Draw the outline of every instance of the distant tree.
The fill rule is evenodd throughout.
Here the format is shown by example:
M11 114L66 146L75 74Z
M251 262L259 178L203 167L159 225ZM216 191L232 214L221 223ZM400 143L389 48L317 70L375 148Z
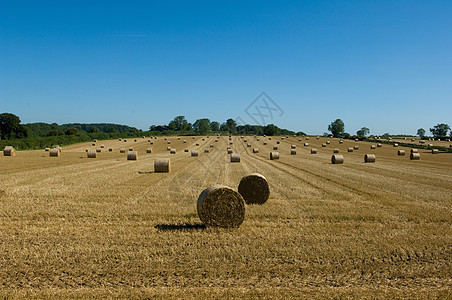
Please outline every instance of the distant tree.
M435 137L446 136L449 130L451 129L449 125L447 124L441 123L443 124L438 124L436 125L432 128L430 128L430 131Z
M264 127L264 134L270 136L272 136L279 135L281 131L276 125L272 124L269 124Z
M156 125L151 125L149 129L151 131L156 131Z
M220 128L221 131L226 131L230 133L231 134L235 134L237 131L237 125L236 121L231 118L230 118L226 120L226 122L221 125Z
M364 137L370 133L370 129L366 127L362 127L361 129L357 131L357 136L360 137Z
M210 132L210 120L206 118L196 120L193 126L194 131L199 134L206 134Z
M187 126L187 131L190 131L188 132L193 131L193 125L190 123L188 123Z
M59 136L64 135L64 132L60 130L50 130L47 134L47 136Z
M188 122L185 118L185 116L176 116L168 125L168 126L170 130L179 131L187 131Z
M306 133L305 133L301 131L300 131L295 134L298 136L306 136Z
M344 122L340 119L337 119L331 123L328 127L328 130L332 133L334 137L339 137L343 132L344 134L345 126Z
M75 128L68 128L67 130L66 128L65 135L75 135L79 133L79 130Z
M417 131L417 135L420 137L424 137L426 132L425 129L421 128L420 127Z
M89 133L98 133L101 131L96 127L92 127L89 129Z
M220 123L215 121L214 121L210 123L210 127L211 131L217 132L215 131L220 131Z
M28 132L26 127L20 124L21 121L19 117L13 114L9 113L3 113L1 114L0 115L0 135L1 139L24 138L28 136Z

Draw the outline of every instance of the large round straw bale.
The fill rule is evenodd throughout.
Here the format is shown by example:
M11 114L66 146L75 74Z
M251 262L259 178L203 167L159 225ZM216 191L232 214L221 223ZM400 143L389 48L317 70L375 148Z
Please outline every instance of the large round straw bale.
M168 141L167 143L168 145L171 144L171 141Z
M183 140L183 143L187 143L187 141L185 140Z
M227 149L227 153L230 154L234 153L233 152L233 150L231 149Z
M274 150L278 150L278 146L274 146L273 149Z
M111 152L113 151L113 148L109 148L108 151Z
M93 149L90 149L87 153L87 158L96 158L97 156L97 151Z
M93 142L96 143L97 141L97 139L94 139Z
M124 139L124 142L127 142L127 139Z
M413 138L410 140L413 142L416 140Z
M280 144L280 141L275 142L278 144Z
M125 153L126 151L126 149L124 148L120 148L120 153Z
M252 146L249 142L247 145L247 147L251 147Z
M191 156L198 156L199 154L199 152L195 150L192 150L191 152Z
M433 147L433 144L429 144L426 146L430 147Z
M167 151L171 151L172 148L170 147L172 146L168 146L167 149Z
M189 150L190 149L186 148L185 147L184 152L189 152Z
M327 146L324 142L322 145L322 147L326 147Z
M331 160L332 164L343 164L344 161L344 157L341 155L335 154L334 156L333 154Z
M96 147L96 143L92 143L93 148L95 145Z
M118 141L122 141L122 138L119 138Z
M257 173L253 173L243 177L240 182L238 187L238 191L242 196L246 204L257 204L261 205L265 203L269 198L270 192L269 186L266 178L261 174Z
M382 147L382 145L383 144L379 143L378 142L377 147Z
M58 157L60 156L60 152L58 148L54 148L50 150L50 157Z
M291 145L291 149L296 149L296 145Z
M179 140L182 138L178 137L176 138Z
M355 141L356 142L358 142L360 140L356 138Z
M279 159L279 152L270 152L270 159L273 160Z
M214 142L218 142L218 139L215 139Z
M170 159L166 158L156 158L154 162L154 172L161 172L166 173L171 171Z
M359 146L354 146L354 150L359 150Z
M371 145L370 149L376 149L376 146L375 145Z
M151 140L150 145L153 145L155 143L152 141Z
M328 139L328 141L326 141L326 144L330 144L331 143Z
M304 138L307 140L309 140L309 137ZM318 136L317 139L319 138Z
M96 148L96 152L100 153L102 151L101 148Z
M105 148L105 146L103 144L99 147L101 148Z
M348 148L347 151L349 152L353 152L353 148Z
M240 154L238 153L231 153L230 162L240 162Z
M204 148L204 153L209 153L210 151L207 147L205 150Z
M267 145L267 142L263 142L263 145Z
M176 149L175 148L171 148L170 150L170 154L176 154Z
M305 142L304 145L305 146L309 146L309 143Z
M212 148L215 146L212 144L210 144L209 147Z
M422 140L419 140L420 145L421 144L424 144L426 142Z
M317 149L313 148L311 150L311 154L317 154Z
M393 146L394 147L398 147L398 143L394 143Z
M131 147L130 146L129 151L134 151L133 147Z
M410 156L410 160L419 160L420 158L420 154L418 153L411 153Z
M151 139L148 139L147 142L151 142Z
M146 153L152 153L152 148L150 147L146 149Z
M259 149L258 148L254 148L253 151L253 153L259 153Z
M166 136L165 138L164 136L164 140L167 140Z
M339 153L339 149L335 148L334 150L333 148L333 153Z
M15 148L11 146L6 146L3 151L3 155L6 156L15 156Z
M197 212L200 219L207 227L237 228L243 223L245 216L245 202L243 198L239 193L228 187L220 185L214 185L202 191L197 201Z
M364 157L364 162L367 163L374 163L376 161L376 157L375 154L366 154Z
M202 141L205 141L205 138L202 138Z
M439 150L437 149L432 149L432 154L438 154L439 152Z
M45 148L45 151L48 152L50 151L50 148ZM87 150L88 150L88 149L87 148ZM86 152L87 152L87 151L86 150Z
M270 138L269 136L268 140L272 140L271 136Z
M404 156L405 154L405 150L398 150L398 156Z
M418 153L418 149L414 148L410 150L410 153Z
M197 143L194 145L198 146L201 144Z
M296 150L295 149L291 149L291 153L289 154L293 155L296 155Z
M242 140L246 143L247 141L247 139Z
M339 142L340 144L344 144L342 143L345 141L341 140Z
M137 142L137 139L134 139L134 142Z
M258 141L260 141L260 138L255 139Z
M138 160L138 156L137 151L129 151L127 154L127 160Z

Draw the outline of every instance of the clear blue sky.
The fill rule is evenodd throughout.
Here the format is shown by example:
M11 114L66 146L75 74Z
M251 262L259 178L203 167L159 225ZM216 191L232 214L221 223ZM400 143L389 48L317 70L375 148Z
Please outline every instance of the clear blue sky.
M112 122L148 129L151 124L167 124L175 115L185 115L190 122L205 117L222 122L229 118L241 117L245 122L254 123L244 110L262 91L266 92L283 111L266 120L283 128L315 134L326 132L328 124L336 118L344 120L347 132L354 133L363 126L368 126L374 135L387 132L415 134L419 127L427 129L439 123L452 123L452 1L175 1L0 1L0 111L18 114L24 123Z

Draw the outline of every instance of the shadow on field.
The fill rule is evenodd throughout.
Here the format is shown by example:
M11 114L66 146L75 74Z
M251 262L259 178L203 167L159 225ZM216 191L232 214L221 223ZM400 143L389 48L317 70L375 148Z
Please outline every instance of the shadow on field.
M185 223L183 224L160 224L155 226L156 229L160 231L182 231L199 230L203 230L207 227L203 224L197 224Z

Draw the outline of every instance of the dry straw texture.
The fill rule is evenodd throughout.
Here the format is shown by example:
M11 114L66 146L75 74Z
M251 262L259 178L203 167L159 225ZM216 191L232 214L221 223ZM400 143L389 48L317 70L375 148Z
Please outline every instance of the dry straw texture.
M58 157L60 156L60 152L59 148L54 148L50 150L50 157Z
M239 193L228 187L221 185L214 185L202 191L197 201L197 212L200 219L207 227L237 228L243 223L245 215L245 203L243 198Z
M10 146L6 146L3 151L4 156L15 156L15 151L14 147Z
M376 157L375 154L366 154L364 157L364 162L369 163L374 163L376 161Z
M97 152L93 149L89 149L91 150L88 150L87 154L87 158L96 158L97 156Z
M127 160L138 160L138 155L137 151L129 151L127 154Z
M420 154L418 153L411 153L410 156L410 160L420 160Z
M341 155L339 155L335 154L337 155L332 155L332 156L331 160L332 164L343 164L344 160L344 157Z
M154 162L154 172L160 172L167 173L171 171L170 159L166 158L156 158Z
M240 162L240 154L238 153L231 153L230 162Z
M279 153L277 152L270 152L270 159L272 160L279 159Z

